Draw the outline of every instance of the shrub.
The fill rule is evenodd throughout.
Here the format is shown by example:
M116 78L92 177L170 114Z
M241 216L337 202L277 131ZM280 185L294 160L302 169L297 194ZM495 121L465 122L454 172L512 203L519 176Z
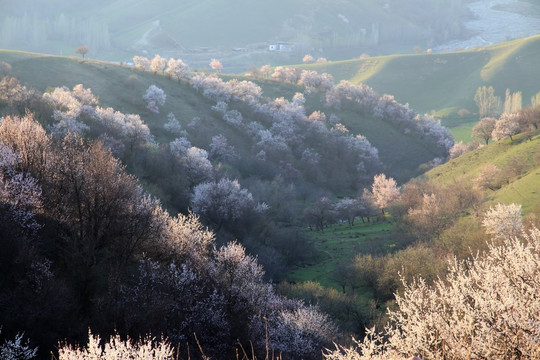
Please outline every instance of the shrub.
M395 295L398 309L389 311L390 322L382 335L370 330L363 343L356 342L356 348L339 348L325 353L326 360L397 359L417 354L430 359L527 359L538 358L539 314L540 299L537 295L540 288L540 230L535 228L519 237L504 239L500 245L490 244L488 252L465 261L454 260L449 263L449 271L445 278L438 279L432 286L427 285L425 280L420 278L408 283L404 282L405 290L402 295Z
M123 342L119 335L111 336L108 342L103 345L99 335L93 335L89 330L89 341L87 346L83 348L79 348L71 347L66 344L60 344L59 351L59 360L103 360L122 359L145 360L173 360L173 349L167 344L166 340L156 341L155 339L148 337L137 342L132 342L129 338Z

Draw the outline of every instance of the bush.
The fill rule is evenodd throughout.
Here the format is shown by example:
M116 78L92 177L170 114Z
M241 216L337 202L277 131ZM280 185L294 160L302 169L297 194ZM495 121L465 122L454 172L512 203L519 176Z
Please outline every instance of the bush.
M507 238L499 245L491 244L487 252L465 261L450 261L447 277L436 280L431 287L422 277L406 283L403 279L404 293L396 296L398 310L388 312L391 322L380 335L370 331L362 344L358 342L356 348L341 348L325 353L325 359L330 360L397 359L417 354L430 359L532 359L538 357L538 345L540 313L540 299L537 295L540 289L540 230L535 228L528 233L514 238Z

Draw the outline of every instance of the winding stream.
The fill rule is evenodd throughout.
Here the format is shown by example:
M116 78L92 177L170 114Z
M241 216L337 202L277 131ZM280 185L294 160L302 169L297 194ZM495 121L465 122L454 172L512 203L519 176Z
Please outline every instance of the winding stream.
M466 28L475 33L475 36L466 40L455 40L436 47L433 50L437 52L450 51L457 49L466 49L490 45L514 38L531 36L540 32L540 19L535 17L530 17L504 10L507 6L518 2L518 0L483 0L470 3L467 5L476 18L465 23Z

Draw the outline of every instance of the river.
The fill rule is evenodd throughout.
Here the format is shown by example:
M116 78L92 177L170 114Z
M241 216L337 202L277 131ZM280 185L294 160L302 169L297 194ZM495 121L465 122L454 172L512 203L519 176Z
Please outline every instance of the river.
M512 5L518 3L518 0L483 0L470 3L468 6L475 18L465 23L466 28L475 34L471 39L461 40L455 40L433 48L433 51L438 52L452 51L458 49L467 49L495 44L506 40L530 36L540 33L540 19L536 17L529 17L514 12L508 11Z

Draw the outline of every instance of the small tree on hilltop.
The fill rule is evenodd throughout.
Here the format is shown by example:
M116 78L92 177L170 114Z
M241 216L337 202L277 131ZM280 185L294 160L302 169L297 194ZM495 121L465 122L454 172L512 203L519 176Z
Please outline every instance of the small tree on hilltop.
M134 62L136 68L143 71L149 71L150 69L151 64L151 60L145 57L141 56L134 56L133 60L133 64Z
M269 78L272 72L270 65L263 65L259 70L259 72L263 77L264 78Z
M221 72L223 68L223 66L220 61L214 58L212 58L210 64L209 64L211 68L217 72Z
M186 75L189 71L189 66L183 62L184 61L180 59L176 59L170 58L167 64L167 68L166 73L172 78L176 80L178 80L186 76Z
M151 60L150 64L150 68L154 73L158 73L159 72L164 73L165 70L167 66L167 60L159 55L155 55L155 57Z
M80 46L76 48L75 53L80 54L83 58L84 59L86 54L88 53L89 49L89 47L85 45L84 46Z
M308 54L307 54L303 57L302 61L307 64L308 63L313 63L315 60L312 55Z

